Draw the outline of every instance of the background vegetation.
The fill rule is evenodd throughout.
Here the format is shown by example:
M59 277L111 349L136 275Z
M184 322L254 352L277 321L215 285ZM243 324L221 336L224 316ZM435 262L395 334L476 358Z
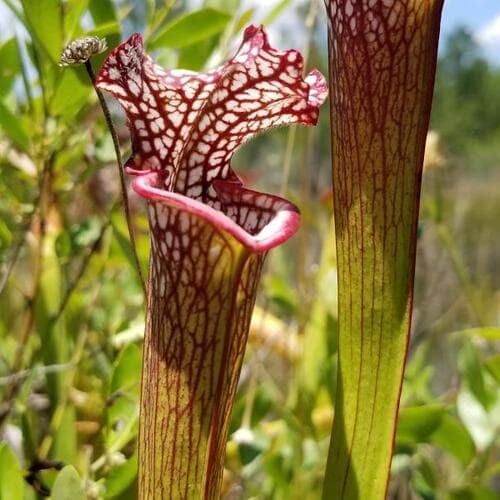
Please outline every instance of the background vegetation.
M282 1L273 10L241 8L239 0L203 2L203 10L194 12L182 1L40 0L3 0L16 16L18 36L0 41L0 455L0 500L32 499L51 493L54 498L134 499L141 342L144 318L142 291L135 272L119 197L119 184L111 141L89 82L82 69L63 70L56 65L63 45L85 32L106 36L111 47L134 30L142 31L160 64L198 70L212 66L232 53L246 23L259 22L277 26L278 46L299 48L308 56L308 66L318 66L326 74L325 19L320 3ZM498 225L500 217L500 70L483 59L467 29L459 29L448 38L439 63L432 127L438 133L430 138L424 178L413 331L390 487L391 498L494 500L500 491L500 264ZM317 129L282 129L261 137L244 147L232 163L248 184L288 196L303 210L303 227L295 239L270 255L260 292L227 448L225 490L228 498L319 499L333 412L336 357L336 271L332 232L328 121L325 111ZM141 262L147 270L148 236L143 202L131 193L133 219ZM125 152L129 146L128 133L119 108L113 108Z

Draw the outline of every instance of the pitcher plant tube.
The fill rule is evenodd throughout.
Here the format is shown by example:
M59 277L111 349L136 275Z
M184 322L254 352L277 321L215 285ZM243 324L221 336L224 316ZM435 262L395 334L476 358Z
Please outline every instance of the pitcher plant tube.
M139 439L139 498L219 498L228 425L244 353L260 273L266 252L291 237L299 227L299 213L296 207L284 199L245 188L231 167L230 160L235 150L250 137L272 127L295 123L314 125L318 117L318 109L326 97L327 85L321 74L314 70L302 79L303 59L296 50L281 51L271 48L263 27L249 26L245 31L241 46L234 57L216 69L202 74L181 70L167 71L156 65L144 51L141 35L135 34L109 54L97 77L96 86L111 93L125 110L131 134L133 154L126 164L127 172L134 176L133 189L148 201L151 248L146 330L144 346Z
M331 124L334 206L339 282L339 360L334 423L324 487L324 499L384 499L386 495L404 367L410 331L418 215L423 157L432 99L441 13L443 0L326 0L329 25L329 53L331 96Z

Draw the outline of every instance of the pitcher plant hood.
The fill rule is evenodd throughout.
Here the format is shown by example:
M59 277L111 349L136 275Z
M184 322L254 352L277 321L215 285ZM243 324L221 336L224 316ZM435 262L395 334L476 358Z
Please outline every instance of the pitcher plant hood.
M318 118L318 109L327 96L327 85L323 76L315 69L302 79L303 57L295 50L280 51L271 47L263 27L251 25L245 30L242 43L234 57L214 70L203 73L181 70L163 70L144 52L141 34L135 34L112 51L104 62L95 85L109 92L117 99L126 112L132 140L132 155L126 165L127 172L137 176L132 187L143 197L185 210L228 232L252 251L264 251L289 238L298 228L299 220L298 209L282 198L246 189L231 168L231 158L237 148L254 135L270 128L295 123L314 125Z

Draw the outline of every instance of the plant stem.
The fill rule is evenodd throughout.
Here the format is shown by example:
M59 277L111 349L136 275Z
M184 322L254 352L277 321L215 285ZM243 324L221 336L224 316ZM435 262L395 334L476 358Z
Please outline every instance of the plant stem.
M131 218L128 195L124 172L124 167L118 137L106 102L102 93L95 85L96 77L90 60L85 61L85 67L98 98L102 110L104 115L107 126L112 138L115 153L117 160L117 164L119 175L122 199L129 236L131 244L133 257L136 269L143 291L145 297L147 297L147 292L146 285L141 268L138 256L133 228Z

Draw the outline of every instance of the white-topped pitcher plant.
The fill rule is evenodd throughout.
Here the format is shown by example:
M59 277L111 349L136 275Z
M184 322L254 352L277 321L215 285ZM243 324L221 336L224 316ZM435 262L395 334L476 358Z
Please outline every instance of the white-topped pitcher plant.
M313 70L303 79L303 59L296 50L281 51L271 48L263 27L249 26L245 31L242 44L234 57L216 69L200 74L188 71L162 69L144 52L141 35L135 34L108 54L97 76L96 87L112 94L125 110L130 130L133 152L125 170L134 177L132 188L147 201L151 239L150 271L148 282L147 319L144 347L139 440L139 498L219 498L228 426L245 349L251 315L262 265L267 251L287 240L298 230L300 218L298 209L285 199L245 188L229 163L235 150L252 136L270 128L295 123L314 125L318 118L318 109L327 96L326 82L319 72Z

